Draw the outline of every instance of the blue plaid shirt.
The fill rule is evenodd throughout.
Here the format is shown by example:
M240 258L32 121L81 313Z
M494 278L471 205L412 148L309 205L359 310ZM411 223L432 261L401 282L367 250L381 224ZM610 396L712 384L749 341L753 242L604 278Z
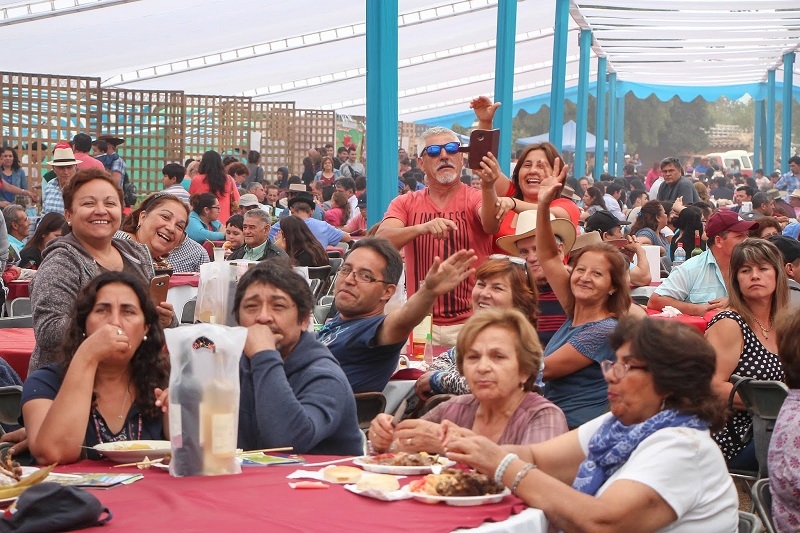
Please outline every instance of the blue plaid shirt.
M794 174L790 171L783 175L776 184L775 187L780 190L786 190L787 194L791 194L794 190L800 188L800 177Z
M49 182L48 182L44 190L42 205L42 215L51 212L55 212L60 214L64 214L64 205L62 193L58 182L58 178L54 178Z

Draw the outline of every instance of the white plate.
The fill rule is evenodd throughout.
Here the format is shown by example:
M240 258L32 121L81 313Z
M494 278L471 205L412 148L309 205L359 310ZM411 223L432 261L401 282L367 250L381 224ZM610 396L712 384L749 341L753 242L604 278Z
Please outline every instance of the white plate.
M399 475L420 475L432 473L432 467L438 465L418 466L397 466L377 464L363 460L368 456L353 459L353 464L360 467L365 471L377 473ZM440 457L437 464L444 468L457 464L455 461Z
M432 504L444 502L452 506L475 506L498 503L506 496L512 493L507 487L501 493L481 496L441 496L417 493L410 490L408 484L401 489L412 496L412 498L422 502Z
M21 466L22 471L21 478L25 478L31 475L39 470L39 468L31 466ZM9 507L7 506L18 499L18 497L11 497L9 498L0 499L0 508ZM51 477L52 478L56 476L71 476L68 474L57 474L51 473L44 481L52 481Z
M119 463L130 463L143 461L146 456L151 460L162 458L167 454L171 452L171 446L169 441L155 440L139 440L135 441L125 441L106 443L102 443L94 446L93 449L99 452L104 456L112 461ZM134 445L133 444L146 445L148 449L116 449L119 447Z

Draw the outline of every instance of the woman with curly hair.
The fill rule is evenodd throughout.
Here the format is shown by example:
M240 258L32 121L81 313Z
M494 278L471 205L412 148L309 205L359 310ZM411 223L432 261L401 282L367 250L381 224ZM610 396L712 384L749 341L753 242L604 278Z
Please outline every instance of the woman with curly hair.
M629 233L636 236L643 245L653 245L662 247L662 256L666 254L669 244L665 237L660 233L663 228L667 226L668 218L667 214L661 202L657 200L651 200L642 206L636 220L630 229Z
M86 448L100 443L146 439L163 440L168 434L168 422L166 413L166 389L169 377L169 361L161 354L164 338L158 314L145 285L137 276L124 272L108 271L94 278L79 294L71 323L64 338L61 361L42 367L29 375L23 388L21 404L31 453L40 464L71 463L84 458Z
M286 252L292 262L293 266L310 267L324 266L329 264L329 259L325 250L310 230L304 221L294 215L282 218L279 222L280 228L275 240L275 244Z
M224 224L231 215L238 208L239 192L235 181L225 171L220 154L213 150L209 150L203 154L198 170L199 174L193 177L189 189L189 194L212 193L218 198L220 207L218 219L220 224Z

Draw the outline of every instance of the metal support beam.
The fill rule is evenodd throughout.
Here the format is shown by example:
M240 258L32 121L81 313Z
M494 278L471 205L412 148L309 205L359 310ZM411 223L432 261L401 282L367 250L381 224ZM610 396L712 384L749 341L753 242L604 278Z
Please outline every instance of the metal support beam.
M497 158L501 169L508 169L511 161L509 150L514 150L511 143L512 123L515 52L515 44L517 4L516 0L499 0L497 7L497 25L495 71L494 100L505 103L498 110L494 126L500 130L499 154L494 154Z
M367 225L369 227L380 221L390 202L397 194L398 104L398 0L366 1L366 56L367 64L366 87L367 128L369 141L369 166L368 175L373 177L367 192L369 204Z
M608 82L609 86L608 95L609 101L608 124L608 173L616 177L618 175L616 171L616 146L617 136L616 132L617 120L616 106L617 108L616 85L616 73L610 73Z
M607 59L604 57L599 57L597 67L596 98L596 118L595 122L596 126L595 133L596 138L595 161L593 176L594 180L598 180L603 171L604 155L605 151L604 144L606 137L605 127L606 89L606 73Z
M570 0L556 0L555 19L555 28L553 52L552 81L551 88L549 134L550 140L560 153L562 146L564 116L563 109L564 105L567 49L567 39L568 33Z
M586 174L586 138L588 119L588 94L590 62L590 56L592 40L592 34L591 30L581 30L579 39L580 51L576 129L577 129L575 156L575 166L573 170L573 176L577 179Z
M765 158L763 166L766 174L768 174L775 170L775 156L774 152L775 140L775 70L768 71L767 88L766 119L765 142L765 148L764 150Z
M762 143L764 132L763 124L764 116L764 101L754 101L755 112L754 123L754 145L753 160L752 162L754 171L762 167L763 157L762 153L763 149L763 143ZM765 171L765 175L769 175L769 171Z
M781 160L781 167L782 172L789 172L789 167L788 159L792 156L791 150L792 130L792 101L793 79L793 72L795 57L795 52L790 52L783 55L783 67L784 71L782 93L782 119Z
M616 155L615 159L617 167L616 168L615 176L624 176L624 170L625 161L624 156L624 126L625 104L625 98L624 94L618 94L617 98L616 113L617 118L615 131L616 129Z

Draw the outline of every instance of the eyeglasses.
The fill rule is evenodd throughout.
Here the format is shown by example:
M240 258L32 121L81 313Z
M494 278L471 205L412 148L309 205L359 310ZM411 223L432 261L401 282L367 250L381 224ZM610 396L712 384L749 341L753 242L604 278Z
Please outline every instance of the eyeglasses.
M450 142L442 145L430 145L423 148L421 155L426 154L430 157L438 157L441 153L443 148L447 154L452 155L459 153L460 143L458 142Z
M623 363L619 361L614 362L607 360L603 360L600 364L603 373L606 374L613 370L613 376L617 379L623 379L629 370L647 370L647 365L635 365Z
M342 277L343 281L347 279L351 273L353 274L357 283L374 283L378 282L386 284L391 284L390 282L377 279L369 273L365 271L354 271L350 265L345 264L340 267L338 272Z
M503 254L493 254L488 257L488 259L493 260L507 260L516 265L520 266L524 268L527 266L526 260L519 257L505 255Z

